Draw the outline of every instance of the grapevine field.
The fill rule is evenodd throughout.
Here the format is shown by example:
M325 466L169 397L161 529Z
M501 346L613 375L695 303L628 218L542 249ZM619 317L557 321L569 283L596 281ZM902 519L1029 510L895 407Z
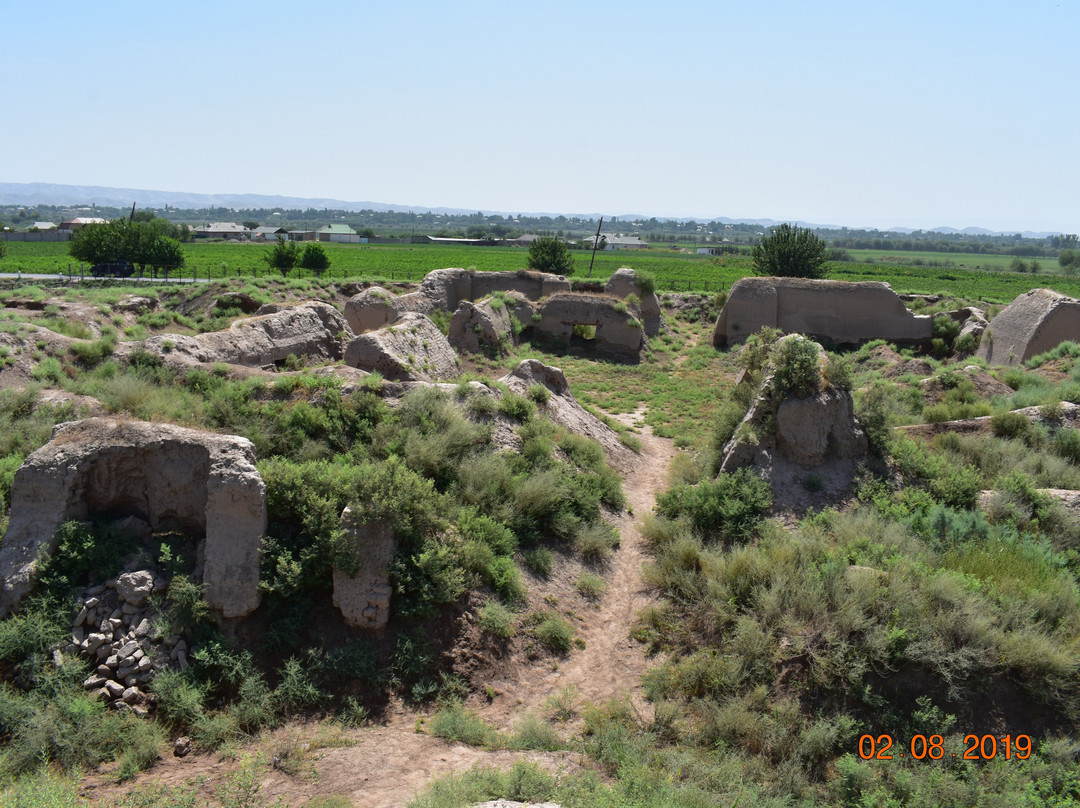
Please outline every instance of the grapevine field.
M1032 288L1045 287L1080 298L1080 279L1047 270L1057 270L1056 262L1045 260L1039 273L1005 272L1010 256L948 254L949 266L926 265L932 260L941 261L941 254L870 251L850 251L854 257L874 263L838 262L829 264L828 278L853 281L871 280L888 282L899 293L947 294L954 297L1004 303ZM332 264L324 279L335 280L418 281L431 270L449 267L473 268L481 271L516 270L527 266L527 252L521 248L427 245L354 245L324 244ZM712 293L729 288L737 279L753 273L748 255L714 257L667 249L656 250L597 253L592 277L602 281L623 265L656 276L658 291L689 291ZM196 242L183 245L186 258L185 277L222 279L226 278L276 276L263 260L270 246L247 243ZM63 274L80 272L78 264L70 259L66 243L38 243L10 242L0 266L0 272ZM584 279L588 274L590 253L583 251L573 253L576 265L575 279ZM289 277L299 278L311 276L311 272L295 269Z

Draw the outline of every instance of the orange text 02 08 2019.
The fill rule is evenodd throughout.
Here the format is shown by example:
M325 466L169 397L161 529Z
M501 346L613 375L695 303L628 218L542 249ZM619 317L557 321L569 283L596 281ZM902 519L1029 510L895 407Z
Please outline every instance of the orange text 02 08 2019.
M1031 737L1025 734L997 736L988 734L981 735L969 734L963 737L963 746L955 750L947 749L945 739L940 735L915 735L906 743L887 734L877 735L864 734L859 738L858 749L859 756L865 760L890 760L907 757L919 760L929 759L958 758L966 760L992 760L998 758L1027 760L1033 749Z

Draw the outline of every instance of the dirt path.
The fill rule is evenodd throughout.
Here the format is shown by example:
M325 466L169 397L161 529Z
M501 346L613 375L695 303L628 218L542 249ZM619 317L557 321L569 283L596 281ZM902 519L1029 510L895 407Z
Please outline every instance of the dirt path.
M478 764L505 768L524 756L554 770L574 771L583 765L580 756L570 753L488 751L437 739L418 731L418 722L426 713L395 703L384 715L382 725L359 730L327 730L326 724L291 725L246 747L236 759L224 760L212 755L194 755L180 760L169 755L138 781L197 789L206 800L215 797L222 783L235 774L244 758L260 753L266 760L309 745L291 774L274 767L263 777L259 801L270 806L279 796L296 808L315 796L343 795L357 808L401 808L437 776L465 771ZM624 491L632 512L618 517L622 543L604 572L609 586L596 610L582 615L577 630L586 647L574 650L567 659L511 666L503 679L494 683L499 695L491 701L476 694L467 706L499 729L510 730L520 715L532 711L542 715L548 697L572 685L580 694L580 699L597 702L628 696L642 714L646 709L639 682L650 664L640 644L628 638L637 613L652 600L642 583L641 568L645 560L644 543L635 521L652 509L656 494L666 488L666 474L674 449L671 441L653 436L647 427L641 437L643 448L637 463L624 478ZM83 796L92 801L103 800L128 791L131 785L120 788L99 777L89 779ZM573 722L559 730L564 734L576 727ZM199 778L206 778L202 785L192 786Z
M666 488L666 475L674 449L670 440L655 437L647 427L641 437L643 447L637 463L624 478L624 492L631 510L618 517L621 545L603 572L609 586L596 610L581 614L576 630L585 647L573 651L568 658L557 662L531 666L515 666L505 679L494 683L499 695L490 705L470 704L490 722L503 729L510 729L517 716L530 710L541 712L548 698L565 688L576 688L582 701L599 702L629 696L640 712L646 708L641 693L641 678L651 663L640 644L630 639L629 634L638 613L654 600L642 584L641 569L646 559L644 543L636 522L653 508L656 494Z
M235 758L223 758L217 755L193 755L180 759L168 755L149 772L137 779L136 785L151 783L185 793L196 792L199 804L219 804L222 787L239 779L237 773L253 762L263 774L255 801L236 804L274 806L278 800L292 808L303 806L313 797L346 797L353 808L402 808L424 790L437 777L469 770L476 764L505 769L521 758L533 760L553 771L573 772L582 770L579 755L567 752L551 753L484 750L435 738L416 730L418 712L396 707L384 725L327 734L325 724L292 724L244 747ZM118 786L99 777L84 786L83 795L91 804L117 798L132 789L132 784ZM293 751L292 765L273 765L274 759L283 757L287 749Z

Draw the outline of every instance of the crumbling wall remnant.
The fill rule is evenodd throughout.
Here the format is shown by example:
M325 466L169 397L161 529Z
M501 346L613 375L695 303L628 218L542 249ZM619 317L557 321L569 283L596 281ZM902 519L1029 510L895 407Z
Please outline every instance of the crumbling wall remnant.
M267 524L265 486L255 466L254 446L246 439L164 424L106 418L92 418L56 426L50 442L30 455L16 473L13 487L10 521L0 549L0 615L5 614L32 590L37 559L54 549L56 532L66 520L86 520L97 514L143 519L154 530L177 526L194 535L204 537L203 583L208 604L226 617L244 616L259 604L259 545Z

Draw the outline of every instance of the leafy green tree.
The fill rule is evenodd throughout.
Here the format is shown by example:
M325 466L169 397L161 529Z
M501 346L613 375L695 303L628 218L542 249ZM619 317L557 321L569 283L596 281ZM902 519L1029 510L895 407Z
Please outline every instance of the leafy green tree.
M318 273L329 268L330 264L330 260L323 246L317 243L310 243L306 245L300 258L300 264L301 268L315 271Z
M279 236L276 244L271 251L263 256L263 260L272 268L281 272L283 278L287 277L288 272L297 265L300 257L300 249L296 242L287 240L283 237Z
M827 247L825 242L810 229L783 223L775 228L752 248L753 267L756 274L768 276L814 278L824 277L824 265L827 259Z
M138 221L119 219L103 224L88 225L75 232L69 242L69 253L74 259L94 265L114 261L127 261L137 265L145 272L146 266L177 268L185 263L184 255L177 238L180 230L165 219L147 218Z
M114 223L86 225L74 232L69 241L69 254L76 260L88 263L92 265L121 259L121 241L119 229Z
M159 237L154 242L146 257L148 264L156 270L165 269L167 273L172 269L182 267L185 263L184 253L180 243L177 239L168 237Z
M572 275L575 268L572 256L564 242L554 237L540 237L533 241L529 248L528 263L528 268L538 271L563 275Z
M1073 268L1080 268L1080 252L1072 249L1062 249L1058 256L1058 265L1064 269Z

